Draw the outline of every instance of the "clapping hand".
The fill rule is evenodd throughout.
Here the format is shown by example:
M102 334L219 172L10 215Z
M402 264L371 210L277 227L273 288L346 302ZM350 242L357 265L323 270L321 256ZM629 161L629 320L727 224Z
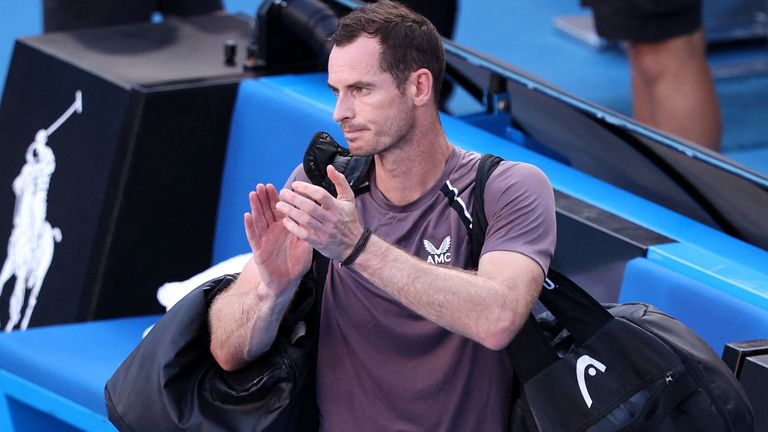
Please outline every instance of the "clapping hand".
M252 260L257 267L262 281L268 289L275 290L275 294L279 294L288 287L296 284L301 277L307 272L311 264L312 256L312 246L289 231L283 223L284 216L275 209L279 201L276 189L272 184L258 184L255 191L249 193L251 211L244 214L244 223L246 235L253 253Z
M285 217L282 222L285 228L296 237L306 242L327 257L338 261L342 260L350 254L364 230L358 219L355 203L355 196L344 175L339 172L330 164L327 168L328 177L334 183L339 195L335 198L323 188L304 182L295 182L291 185L293 190L283 189L280 193L280 201L276 208Z

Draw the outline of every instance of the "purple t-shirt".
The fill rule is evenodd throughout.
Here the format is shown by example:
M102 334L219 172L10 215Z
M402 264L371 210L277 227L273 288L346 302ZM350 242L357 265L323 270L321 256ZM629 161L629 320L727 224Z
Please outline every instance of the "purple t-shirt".
M506 353L490 350L469 339L451 332L411 311L353 270L340 267L331 262L323 299L317 373L317 394L321 417L321 430L330 432L389 431L481 431L488 432L508 430L511 389L511 369ZM440 189L448 181L469 212L473 203L473 186L480 155L454 148L441 177L432 188L414 202L401 206L390 204L373 183L370 192L357 197L356 206L361 223L379 237L434 265L469 268L470 244L466 227ZM489 224L483 253L499 250L520 252L533 259L546 272L555 247L555 216L553 190L545 175L533 165L504 161L490 178L485 191L485 211ZM305 175L299 167L291 178L307 181Z

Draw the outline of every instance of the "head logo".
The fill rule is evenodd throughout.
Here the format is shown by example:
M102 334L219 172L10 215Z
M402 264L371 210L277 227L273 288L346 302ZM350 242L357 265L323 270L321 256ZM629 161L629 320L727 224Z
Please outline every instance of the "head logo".
M552 290L556 288L556 286L549 278L545 278L543 285L544 288L548 290Z
M587 355L583 355L577 360L576 371L578 386L588 408L590 408L592 404L592 399L588 391L585 380L586 372L591 376L595 376L598 369L601 372L605 372L607 366Z
M428 240L423 240L423 244L429 255L426 261L433 264L438 263L447 263L451 261L451 255L448 251L451 245L451 237L447 236L442 242L439 248L437 248Z

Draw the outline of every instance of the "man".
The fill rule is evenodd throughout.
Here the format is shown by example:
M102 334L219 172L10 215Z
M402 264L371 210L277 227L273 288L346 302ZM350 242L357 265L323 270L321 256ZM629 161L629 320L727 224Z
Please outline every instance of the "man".
M238 369L268 349L302 275L309 269L313 247L331 259L322 305L316 388L322 431L392 430L465 431L506 431L511 403L511 369L504 348L522 325L540 288L555 245L554 197L550 184L538 168L523 163L503 163L490 178L486 191L487 237L477 271L469 271L469 240L465 226L440 189L446 187L455 191L466 208L471 208L473 184L479 155L462 151L448 142L438 117L437 102L445 61L440 38L428 20L389 0L358 8L342 20L332 39L334 46L329 59L328 84L337 97L334 119L339 122L353 155L374 155L369 192L355 198L343 175L329 167L327 173L339 192L337 198L309 183L299 167L279 195L272 185L258 185L250 195L251 211L244 216L245 231L254 253L236 282L215 300L210 311L211 351L224 370Z
M642 0L638 1L618 0L582 0L582 4L592 7L597 33L606 39L626 41L632 76L632 88L634 117L639 121L648 125L716 151L720 149L722 127L718 102L706 57L706 44L701 24L701 0Z

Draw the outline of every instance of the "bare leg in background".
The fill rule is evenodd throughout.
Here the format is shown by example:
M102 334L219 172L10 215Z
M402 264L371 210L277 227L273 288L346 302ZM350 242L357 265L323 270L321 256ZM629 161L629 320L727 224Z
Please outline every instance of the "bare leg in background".
M722 127L718 102L706 57L706 43L701 29L693 33L656 42L641 43L633 41L627 45L632 74L633 109L635 118L640 122L716 151L720 150Z

